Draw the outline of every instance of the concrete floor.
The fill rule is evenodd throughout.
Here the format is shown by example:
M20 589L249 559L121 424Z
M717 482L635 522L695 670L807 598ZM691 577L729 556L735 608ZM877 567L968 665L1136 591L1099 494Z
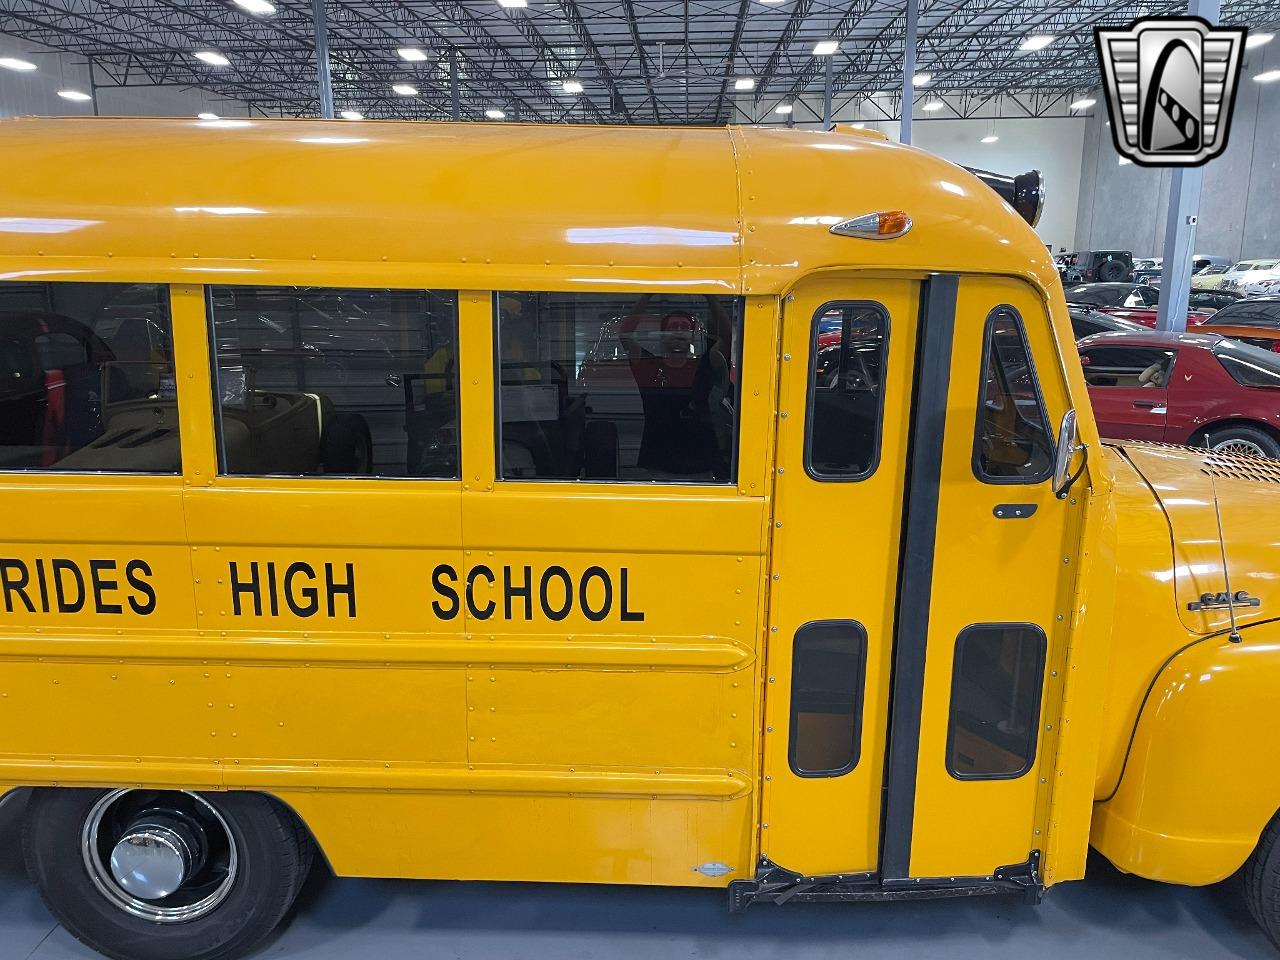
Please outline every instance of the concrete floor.
M1206 890L1168 887L1125 877L1096 857L1087 881L1056 887L1038 908L1007 898L881 904L758 906L740 916L729 916L720 892L630 887L352 880L317 877L302 896L295 919L259 956L273 960L333 960L422 958L426 960L603 960L616 957L631 960L737 960L908 957L912 960L1085 957L1089 960L1163 958L1279 958L1243 908L1237 879ZM86 960L97 956L56 926L25 878L18 843L17 808L0 808L0 960Z

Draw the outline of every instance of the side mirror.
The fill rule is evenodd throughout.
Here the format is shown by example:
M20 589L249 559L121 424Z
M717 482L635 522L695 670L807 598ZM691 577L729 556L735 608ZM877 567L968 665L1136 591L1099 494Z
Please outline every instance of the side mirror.
M1053 491L1059 499L1065 498L1071 488L1083 473L1088 461L1088 444L1080 444L1077 427L1077 416L1074 409L1069 409L1064 415L1060 426L1055 454L1053 477ZM1084 455L1079 469L1073 474L1069 471L1077 453Z

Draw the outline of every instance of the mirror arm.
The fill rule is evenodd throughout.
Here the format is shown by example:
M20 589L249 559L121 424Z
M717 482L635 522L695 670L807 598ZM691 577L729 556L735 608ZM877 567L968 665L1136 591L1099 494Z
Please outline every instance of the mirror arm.
M1082 476L1088 464L1089 443L1082 443L1073 448L1073 453L1077 452L1083 454L1079 468L1065 480L1060 490L1056 491L1056 498L1065 499L1074 485Z

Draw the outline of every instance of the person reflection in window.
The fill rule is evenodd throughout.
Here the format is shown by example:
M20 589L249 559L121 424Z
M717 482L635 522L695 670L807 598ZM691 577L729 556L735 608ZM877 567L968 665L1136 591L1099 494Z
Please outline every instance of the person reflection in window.
M680 308L668 312L658 320L658 335L654 351L643 345L638 331L648 316L644 313L651 297L646 294L619 326L619 335L643 404L644 424L637 465L656 479L728 479L730 474L730 450L732 431L732 387L729 366L721 345L729 325L716 301L706 298L716 329L708 334L696 316Z

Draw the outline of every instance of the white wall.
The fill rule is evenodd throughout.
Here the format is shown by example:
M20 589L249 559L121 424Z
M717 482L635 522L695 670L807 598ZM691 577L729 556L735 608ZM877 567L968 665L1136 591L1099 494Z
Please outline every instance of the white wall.
M1076 236L1086 121L1078 118L1015 118L985 117L981 119L934 118L917 105L912 125L913 145L956 163L1013 176L1034 169L1040 170L1046 181L1046 204L1037 232L1056 252L1059 247L1073 248ZM884 110L852 105L835 114L836 123L858 123L896 140L899 134L899 121L882 119L890 109L887 96L883 100ZM821 114L821 99L805 98L793 106L798 127L819 127L821 122L812 118ZM735 122L751 123L761 107L743 97ZM993 144L982 144L980 139L993 133L1000 138ZM780 118L770 114L769 125L775 125Z
M33 115L56 116L93 116L94 103L69 101L58 96L58 90L73 89L87 93L91 92L89 70L83 59L0 34L0 56L13 56L37 64L36 71L22 72L0 69L0 118ZM113 87L99 88L97 99L97 114L104 116L190 116L206 111L225 116L242 116L247 114L246 104L216 97L204 91L192 88L138 86L123 88Z

